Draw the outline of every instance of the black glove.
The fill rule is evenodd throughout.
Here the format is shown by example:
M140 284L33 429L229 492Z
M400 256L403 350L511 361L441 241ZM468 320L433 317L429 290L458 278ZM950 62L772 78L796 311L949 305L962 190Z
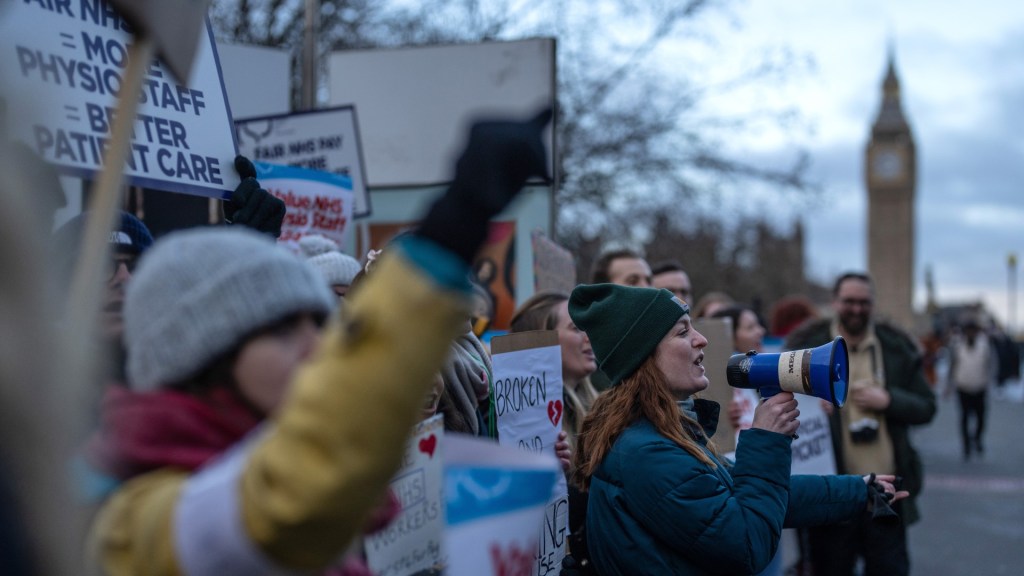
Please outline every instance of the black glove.
M242 180L233 192L230 200L224 203L225 216L229 222L246 226L278 238L281 233L281 228L286 211L285 203L261 187L256 179L256 169L252 162L240 154L234 160L234 167Z
M432 205L416 234L429 239L454 253L469 264L486 237L488 222L508 205L530 177L537 176L547 179L546 154L542 138L543 131L552 118L552 109L545 109L528 121L487 120L474 123L471 128L467 145L457 162L453 182L444 195Z
M868 514L872 520L889 524L897 524L902 521L898 514L894 511L889 502L894 496L886 492L883 487L875 482L875 474L871 473L867 486L868 500Z

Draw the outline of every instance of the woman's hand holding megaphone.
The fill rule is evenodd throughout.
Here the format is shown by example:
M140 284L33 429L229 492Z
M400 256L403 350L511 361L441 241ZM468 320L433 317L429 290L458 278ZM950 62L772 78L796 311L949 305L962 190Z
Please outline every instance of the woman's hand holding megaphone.
M760 403L755 410L751 427L775 432L789 436L794 436L800 424L797 419L800 413L796 400L791 392L781 392Z

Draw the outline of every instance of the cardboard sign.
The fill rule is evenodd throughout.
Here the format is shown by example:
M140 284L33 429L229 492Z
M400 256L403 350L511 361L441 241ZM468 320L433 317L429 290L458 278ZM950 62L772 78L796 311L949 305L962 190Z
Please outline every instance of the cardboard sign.
M284 201L287 209L281 235L278 240L294 250L298 250L298 242L305 234L320 234L333 240L344 249L344 233L352 218L353 202L351 180L341 175L294 167L254 162L260 184L268 191Z
M556 478L562 475L554 454L537 454L495 444L489 440L453 434L445 442L445 475L447 527L443 546L448 562L446 576L501 576L529 574L536 562L538 543L538 525L543 522L545 504L549 501Z
M712 439L721 454L726 454L735 451L736 430L730 423L726 412L733 397L733 388L728 385L726 374L727 363L732 353L733 345L731 322L728 318L702 318L693 320L692 326L707 338L709 343L705 348L703 365L710 383L709 388L700 393L699 397L720 403L721 409L717 430Z
M364 544L368 565L377 576L405 576L425 570L442 570L446 562L441 552L445 523L443 449L444 438L443 415L437 415L421 423L416 427L407 447L403 465L390 484L390 488L401 503L401 514L383 530L365 538Z
M294 166L343 175L351 180L354 196L353 217L369 216L371 209L366 184L365 171L355 108L351 106L339 107L291 114L266 116L239 120L235 122L240 153L255 161Z
M536 291L553 290L569 293L576 287L576 271L575 260L571 252L563 248L539 232L535 232L532 236L534 279L534 287Z
M69 174L92 180L101 169L103 153L109 143L116 96L122 82L131 35L130 26L117 12L100 0L59 1L25 0L5 4L0 31L5 40L0 52L0 95L7 103L7 123L10 136L24 142L42 158ZM128 181L137 186L214 197L225 197L240 181L232 166L236 150L230 113L221 80L212 35L206 26L188 85L178 84L160 63L152 63L145 76L125 171Z
M561 351L556 331L532 331L496 337L491 340L495 411L497 415L499 441L501 445L539 454L554 454L554 445L561 430L565 407L562 392L561 365ZM534 559L532 574L536 576L560 573L562 559L566 553L566 541L568 534L568 497L564 475L560 475L545 509L539 549Z

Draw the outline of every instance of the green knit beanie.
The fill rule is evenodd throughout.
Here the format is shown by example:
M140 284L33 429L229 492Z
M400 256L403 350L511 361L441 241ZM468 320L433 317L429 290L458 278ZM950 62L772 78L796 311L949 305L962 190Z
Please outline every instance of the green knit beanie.
M647 357L652 354L666 334L682 316L689 313L689 306L664 289L640 288L610 284L578 285L572 292L569 303L569 314L576 326L586 332L598 361L598 366L611 380L612 385L616 385L637 370Z

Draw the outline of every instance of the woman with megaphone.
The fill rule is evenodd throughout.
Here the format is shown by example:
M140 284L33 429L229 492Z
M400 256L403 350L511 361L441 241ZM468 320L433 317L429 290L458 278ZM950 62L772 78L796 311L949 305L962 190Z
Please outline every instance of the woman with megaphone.
M751 428L742 432L734 465L721 457L710 440L718 420L718 404L694 397L709 386L703 363L706 338L690 325L689 306L665 290L600 284L578 286L571 295L569 310L572 321L589 335L600 369L609 376L613 386L598 398L585 420L577 442L573 483L590 494L586 522L587 541L593 566L598 574L754 574L766 568L778 548L782 527L805 527L845 521L909 495L893 488L894 476L790 476L792 437L799 427L799 412L791 392L779 392L757 406Z

